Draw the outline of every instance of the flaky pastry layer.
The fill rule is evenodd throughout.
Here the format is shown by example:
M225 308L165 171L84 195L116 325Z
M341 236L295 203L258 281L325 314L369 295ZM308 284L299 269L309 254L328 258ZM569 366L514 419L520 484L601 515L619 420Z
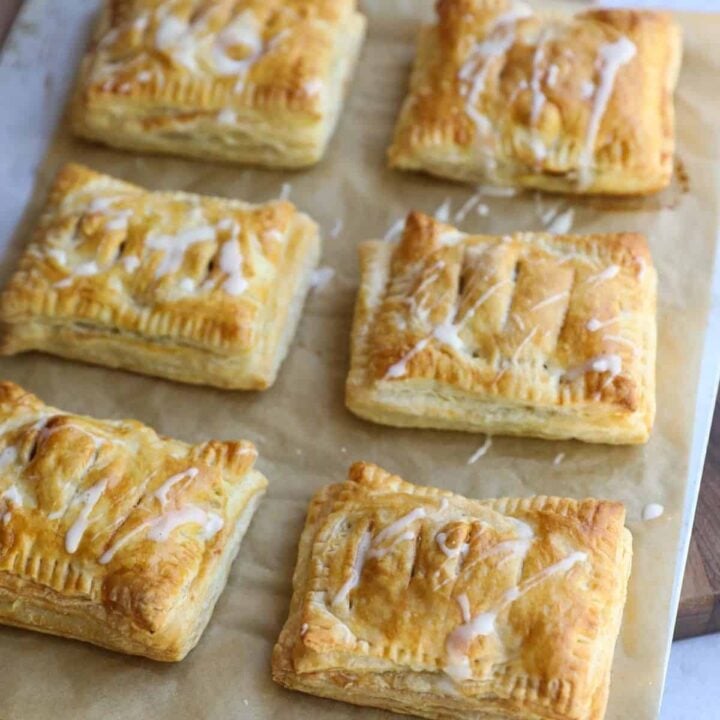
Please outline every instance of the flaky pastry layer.
M253 467L258 452L250 442L210 442L194 445L162 437L137 421L105 421L61 412L11 382L0 382L0 619L2 623L93 643L110 649L164 661L181 660L197 643L225 584L234 556L268 481Z
M31 350L42 350L67 357L193 383L240 389L264 389L273 383L296 328L320 250L318 225L288 202L280 200L261 205L176 192L152 192L77 165L69 165L60 170L34 236L0 299L1 353L8 354Z
M350 370L346 385L346 404L357 415L383 424L614 443L642 443L648 439L655 413L656 275L645 238L632 233L582 236L519 232L511 236L468 235L420 213L409 214L400 243L369 241L360 246L361 280L352 333Z
M652 11L592 9L571 16L535 15L526 4L512 0L440 0L437 5L437 23L422 30L408 96L401 111L389 156L392 167L422 171L462 181L480 181L559 192L590 194L632 195L656 192L669 184L673 170L674 138L673 94L680 66L681 40L679 28L669 14Z
M355 463L346 483L324 487L312 500L301 540L289 617L273 652L273 677L284 686L313 694L429 718L526 718L530 720L602 720L606 706L614 648L622 616L631 561L631 535L623 526L626 511L619 502L540 497L475 501L434 488L414 486L372 464Z
M161 0L106 0L95 37L84 60L72 110L73 127L79 135L129 150L150 151L280 167L299 167L313 164L322 157L337 122L346 90L364 39L365 19L356 9L356 0Z

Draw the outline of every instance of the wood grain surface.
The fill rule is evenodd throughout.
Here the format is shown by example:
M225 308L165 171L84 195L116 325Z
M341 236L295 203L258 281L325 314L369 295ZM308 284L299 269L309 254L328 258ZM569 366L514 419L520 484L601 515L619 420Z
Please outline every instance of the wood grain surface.
M675 631L675 637L680 638L720 631L720 403L717 403L700 492ZM0 46L4 40L22 0L0 0Z

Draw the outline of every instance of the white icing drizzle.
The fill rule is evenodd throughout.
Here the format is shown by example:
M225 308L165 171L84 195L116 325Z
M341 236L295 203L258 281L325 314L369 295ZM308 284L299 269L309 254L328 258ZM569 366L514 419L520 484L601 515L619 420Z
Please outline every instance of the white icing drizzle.
M563 452L559 452L555 457L553 460L553 465L555 466L559 466L563 461L565 457L565 453Z
M179 509L170 511L162 515L151 523L148 535L149 539L160 542L166 541L170 536L173 530L185 524L194 523L202 526L202 537L207 540L214 536L223 526L223 521L219 516L213 513L209 513L194 505L188 505Z
M176 484L185 480L193 481L199 473L198 467L191 467L183 471L175 474L171 476L154 492L154 496L159 500L162 507L165 508L168 503L168 493Z
M55 248L51 248L47 250L46 255L52 259L61 266L65 266L67 263L67 255L65 251L61 249Z
M469 652L473 641L478 637L495 634L497 616L507 607L539 584L555 574L568 572L575 564L587 561L587 553L575 551L562 560L545 568L521 583L506 590L497 604L485 611L474 616L470 612L469 603L460 606L463 622L448 635L446 642L447 661L444 670L455 682L461 682L472 678L472 669L470 663Z
M7 467L15 462L17 458L17 449L13 446L9 446L0 451L0 471L4 471Z
M616 323L620 321L620 316L616 316L605 321L601 321L595 318L588 320L586 324L586 328L591 332L596 332L601 329L608 326Z
M170 13L164 13L161 17L155 36L155 46L190 71L197 71L197 63L195 58L196 42L189 25Z
M405 224L405 218L399 218L392 223L390 227L386 231L383 239L387 242L391 242L395 240L402 232L404 228Z
M617 276L620 271L620 267L614 264L609 266L602 271L589 277L586 282L589 284L597 284L612 279Z
M533 69L530 86L532 97L530 124L534 125L538 122L543 108L546 102L546 98L542 88L542 81L545 71L542 66L545 56L545 44L550 38L552 34L551 28L547 28L540 34L533 58Z
M65 540L65 549L70 554L75 553L88 526L90 514L107 488L109 479L105 478L94 485L90 488L79 495L74 502L82 505L81 509L75 521L66 533Z
M458 351L461 351L466 347L459 335L460 326L447 321L445 321L434 327L432 337L442 343Z
M605 45L600 49L598 61L600 65L600 81L594 91L593 104L587 127L583 146L578 159L579 182L581 187L586 187L593 180L590 173L595 149L595 145L601 122L613 92L616 77L621 67L630 62L635 55L637 50L635 44L623 35L617 41Z
M223 108L217 115L217 121L222 124L229 125L233 125L237 123L237 113L233 109L229 108Z
M122 258L122 263L126 272L131 273L135 271L139 267L140 263L140 259L136 256L130 255Z
M408 513L386 527L376 535L373 541L373 545L379 545L389 538L399 534L405 530L405 528L417 520L427 517L427 510L423 507L417 507Z
M279 199L285 201L289 199L292 189L292 185L286 182L282 184Z
M551 64L548 69L546 81L548 87L554 88L557 84L557 82L559 75L559 67L555 64Z
M460 608L462 618L464 623L468 623L471 619L470 606L468 597L466 593L462 593L455 598Z
M407 353L399 360L391 365L386 372L383 379L389 379L401 377L405 375L407 371L407 365L410 360L424 349L429 342L430 338L423 338Z
M606 372L609 373L608 383L622 372L622 358L616 354L601 354L590 359L582 364L569 369L563 374L563 379L571 382L587 373L591 371L602 373Z
M483 203L479 203L476 208L476 213L482 217L486 217L490 214L490 210L489 206Z
M500 198L508 198L515 197L518 193L518 189L510 186L502 186L482 185L478 187L478 192L489 197Z
M331 281L335 274L335 270L327 265L323 267L320 267L313 271L310 281L310 286L312 290L320 291L324 289Z
M439 532L435 537L438 546L447 558L453 558L459 556L464 559L469 551L470 547L468 543L464 542L454 548L450 548L447 544L447 533Z
M463 222L470 211L479 203L482 196L480 192L476 192L476 194L470 196L456 212L453 219L456 224Z
M416 534L411 531L406 531L394 539L391 544L381 548L371 547L367 554L367 558L375 558L380 559L389 553L399 544L403 542L415 540Z
M492 437L489 435L487 435L483 443L470 457L467 462L468 465L473 464L480 458L484 456L488 451L492 445Z
M248 288L248 283L243 274L243 256L240 247L239 236L239 229L236 223L232 222L231 237L222 244L219 255L219 266L221 271L228 276L223 283L222 289L229 294L236 296L241 294Z
M331 230L329 235L330 239L335 240L337 239L342 231L343 227L343 223L342 219L338 218L335 222Z
M602 339L613 342L617 344L622 345L629 348L635 357L639 357L641 353L640 349L635 343L624 337L619 335L613 334L605 334Z
M651 503L644 506L642 510L642 521L651 521L656 519L660 517L664 514L664 508L661 504L655 503Z
M208 512L194 505L186 505L186 506L163 513L157 517L143 522L134 528L105 551L100 557L98 562L103 565L109 563L118 551L135 536L144 530L148 528L148 539L158 542L166 541L175 529L186 524L197 524L201 526L201 539L208 541L222 529L224 522L221 517L212 512Z
M529 310L532 312L538 310L555 303L569 296L569 290L565 290L558 293L548 297L532 306Z
M519 357L523 350L526 346L532 339L535 335L539 329L536 324L529 332L518 346L512 356L511 361L514 365L516 363Z
M583 80L580 85L580 97L585 100L590 99L593 95L595 91L595 86L593 82L589 80Z
M574 209L570 208L563 212L556 214L554 218L548 223L546 228L548 232L560 235L568 233L572 227L574 220Z
M13 484L0 494L0 500L5 500L6 508L2 515L2 520L4 524L8 524L10 522L12 515L12 509L16 507L23 507L23 499L17 487Z
M434 215L435 219L441 222L446 223L449 221L451 209L451 201L448 196L435 210Z
M637 274L636 276L638 281L642 281L646 272L647 264L645 258L641 257L636 257L635 262L637 266Z
M333 600L333 604L339 604L344 602L348 597L351 591L358 585L367 554L371 546L372 540L372 534L366 530L360 538L349 577L341 587Z
M180 269L187 249L197 243L215 240L216 232L212 226L201 226L180 231L177 235L160 235L150 234L146 240L146 245L149 249L163 251L163 256L155 271L156 277L161 277L168 274L176 272Z
M212 49L212 57L215 68L220 75L237 75L244 78L250 68L262 54L264 49L259 21L254 13L250 10L246 9L235 17L218 35ZM241 46L248 50L248 57L238 60L228 55L228 49Z

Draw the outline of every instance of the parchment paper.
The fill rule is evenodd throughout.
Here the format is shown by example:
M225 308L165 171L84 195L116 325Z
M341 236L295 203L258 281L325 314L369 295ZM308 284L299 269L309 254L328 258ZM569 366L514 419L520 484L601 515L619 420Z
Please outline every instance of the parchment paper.
M683 507L692 505L696 485L688 466L718 227L720 128L717 80L720 75L720 19L707 16L684 17L686 50L677 96L679 155L690 177L690 191L676 196L674 209L654 200L632 212L612 212L587 204L576 207L576 232L643 231L649 236L660 279L657 422L649 445L639 448L495 438L490 451L473 466L466 461L485 438L467 434L385 428L358 420L343 408L343 385L348 366L348 337L357 279L356 245L365 239L379 236L411 207L432 212L449 196L454 211L472 194L471 188L386 170L384 154L407 82L418 18L429 15L430 2L375 0L363 3L370 17L369 35L340 125L324 162L307 172L283 173L116 152L73 140L62 121L37 174L36 191L13 235L2 238L3 280L14 266L55 172L63 162L74 160L152 188L169 188L260 201L277 196L283 182L291 182L291 199L317 219L326 231L323 263L337 271L330 284L310 298L292 348L275 387L264 393L225 392L93 367L36 354L1 360L0 375L18 382L60 408L97 416L137 418L165 433L193 442L213 438L250 438L260 447L260 467L272 483L244 541L227 586L199 646L180 664L164 665L26 631L0 628L0 718L18 720L73 716L84 720L151 717L155 720L235 718L381 718L389 715L285 691L270 681L270 651L287 614L298 538L310 496L319 486L343 479L352 459L372 460L414 482L434 485L474 497L543 494L616 498L627 504L635 551L629 598L616 653L608 719L648 720L656 716L674 614L673 581L684 561ZM5 201L17 203L23 182L34 171L40 140L35 136L60 112L96 5L80 0L57 3L32 0L2 62L3 79L16 72L16 97L3 99L1 131ZM490 216L469 215L462 229L496 233L542 228L533 195L506 199L486 198ZM665 505L665 515L649 524L639 521L641 508L652 501ZM339 219L343 227L337 239L327 237ZM561 465L552 464L559 452L566 453Z

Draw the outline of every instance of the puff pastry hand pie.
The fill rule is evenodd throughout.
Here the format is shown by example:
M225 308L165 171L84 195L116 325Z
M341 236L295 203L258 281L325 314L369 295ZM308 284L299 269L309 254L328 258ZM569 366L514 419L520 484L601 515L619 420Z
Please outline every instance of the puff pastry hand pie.
M135 421L104 421L64 413L42 403L39 399L8 381L0 384L0 622L93 643L114 650L166 661L181 660L198 641L222 589L243 536L268 481L253 467L257 453L251 442L210 442L195 446L159 436L151 429Z
M625 512L620 502L539 497L477 501L432 488L413 486L375 466L359 462L351 468L348 482L323 488L312 500L300 544L289 617L272 654L274 679L287 687L322 696L429 718L524 718L535 720L601 720L605 712L614 648L621 620L631 562L631 534L623 527Z
M179 193L154 193L73 164L60 171L34 238L0 300L0 321L4 330L0 351L6 354L39 349L67 357L183 381L232 388L264 389L272 384L292 339L319 254L320 243L317 225L285 200L256 205L230 200Z
M655 412L656 275L644 237L634 234L576 236L521 232L510 236L467 235L418 212L410 214L399 244L371 240L360 245L361 281L352 334L351 367L346 386L346 405L359 416L384 424L556 438L575 438L589 442L638 443L647 441Z
M561 192L599 194L646 194L668 186L673 170L674 136L673 93L680 65L681 45L680 30L668 14L647 11L594 9L566 17L537 17L526 4L509 0L439 0L437 25L422 30L408 98L403 105L390 154L391 165L464 181L481 181Z
M75 131L82 136L123 148L283 167L307 166L320 159L337 122L345 92L361 47L365 29L365 18L356 11L356 0L106 0L96 35L83 63L72 114Z

